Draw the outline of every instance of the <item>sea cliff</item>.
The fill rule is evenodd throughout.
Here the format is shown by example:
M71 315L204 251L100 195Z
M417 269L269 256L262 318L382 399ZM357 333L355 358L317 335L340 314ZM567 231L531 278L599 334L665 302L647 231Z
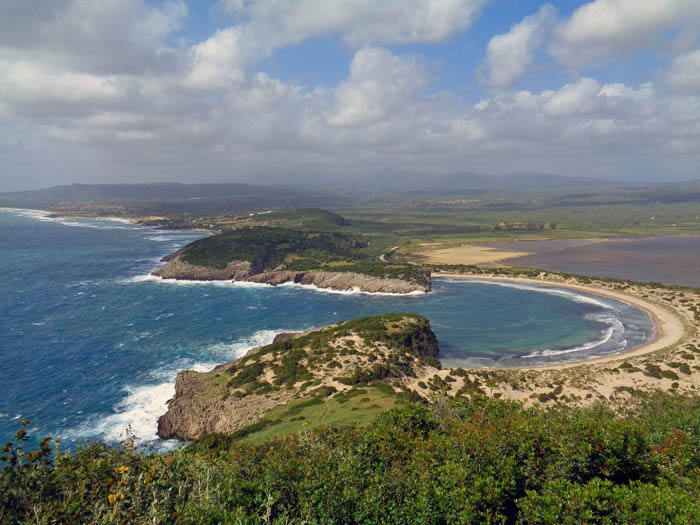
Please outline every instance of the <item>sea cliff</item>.
M358 290L370 293L399 293L428 292L432 289L429 277L426 284L395 278L378 277L352 272L310 271L296 271L284 270L256 272L257 268L252 263L245 261L231 261L225 268L220 269L190 264L177 257L168 262L162 267L154 271L153 275L167 279L194 280L208 281L219 280L230 280L251 282L275 285L289 282L306 285L313 285L320 288L344 291Z

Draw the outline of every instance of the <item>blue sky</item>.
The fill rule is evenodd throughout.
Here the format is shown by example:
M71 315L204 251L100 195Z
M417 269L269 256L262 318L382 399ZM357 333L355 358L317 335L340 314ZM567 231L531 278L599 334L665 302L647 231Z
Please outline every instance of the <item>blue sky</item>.
M422 56L431 63L435 76L430 86L433 91L456 91L464 94L475 103L482 97L483 89L475 75L484 55L488 42L494 35L507 32L510 27L536 11L545 2L510 0L498 0L486 4L470 30L453 35L440 42L430 43L386 45L394 54L414 54ZM255 65L254 70L267 72L284 81L309 86L321 85L330 87L344 81L354 51L336 35L322 38L309 38L300 43L275 49L268 58ZM548 59L545 53L538 53L536 68L514 86L521 89L541 90L553 85L560 85L576 78L577 74L592 73L605 82L618 82L622 80L639 84L649 80L650 73L662 64L657 51L636 52L615 63L593 65L573 72ZM191 3L187 22L173 38L183 38L190 42L202 41L219 29L224 29L232 23L245 21L248 17L238 17L217 13L215 1ZM583 1L561 0L553 3L560 18L569 18L575 9L587 3ZM163 2L150 1L152 6Z
M417 173L427 176L457 172L502 173L534 171L627 180L676 180L700 177L700 4L695 0L607 0L546 2L509 0L235 0L198 1L170 0L30 0L0 3L0 153L6 161L0 191L74 182L221 181L292 182L302 176L334 182Z

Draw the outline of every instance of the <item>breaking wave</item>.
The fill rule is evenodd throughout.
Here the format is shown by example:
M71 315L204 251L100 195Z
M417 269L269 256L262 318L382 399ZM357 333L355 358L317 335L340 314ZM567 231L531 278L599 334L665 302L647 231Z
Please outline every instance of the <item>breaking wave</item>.
M145 384L127 385L123 387L125 397L113 406L113 413L89 420L75 429L66 432L66 437L74 440L97 436L106 441L114 443L124 441L132 437L137 443L142 444L160 441L157 435L157 419L167 411L167 403L175 394L175 380L178 372L185 369L205 372L224 362L234 360L243 356L252 348L269 344L281 330L261 330L231 343L218 343L202 349L202 354L207 357L200 361L189 358L182 358L150 372ZM177 441L167 441L164 446L168 448L176 445Z

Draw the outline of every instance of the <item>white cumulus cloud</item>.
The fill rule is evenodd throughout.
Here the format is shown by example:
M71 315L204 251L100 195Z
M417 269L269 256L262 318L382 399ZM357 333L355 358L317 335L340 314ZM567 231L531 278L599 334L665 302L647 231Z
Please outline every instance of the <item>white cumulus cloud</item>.
M482 66L485 71L482 75L485 82L496 87L505 88L510 86L523 76L529 66L533 63L537 50L541 47L556 21L556 10L549 4L543 4L535 14L526 17L520 22L513 25L507 33L496 35L488 42L485 61Z
M684 90L700 94L700 49L698 49L675 58L671 64L667 76L668 82L674 86Z
M594 0L576 9L570 19L560 24L556 33L556 37L549 47L550 53L557 59L571 67L578 68L596 59L604 61L621 54L647 49L657 45L667 31L680 27L695 32L700 28L700 6L697 0Z
M255 1L233 0L219 0L218 5L219 10L248 16L250 25L284 43L298 42L308 37L337 34L353 46L418 42L436 42L468 28L488 0L383 0L379 3L375 0L259 0Z
M422 64L413 58L398 57L383 48L362 48L354 54L350 69L350 75L347 81L338 86L336 93L336 104L327 119L329 124L335 126L348 126L372 123L392 112L399 111L414 101L415 95L427 82L427 76Z

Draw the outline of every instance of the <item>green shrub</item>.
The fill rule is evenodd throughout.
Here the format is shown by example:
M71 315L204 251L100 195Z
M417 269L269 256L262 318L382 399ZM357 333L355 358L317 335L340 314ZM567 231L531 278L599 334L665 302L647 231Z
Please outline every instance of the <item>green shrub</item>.
M687 375L691 375L691 370L689 365L687 363L677 362L671 362L667 364L669 367L674 368L679 370L683 373Z
M661 369L658 365L649 363L645 365L645 369L644 374L651 377L658 379L661 379L662 377Z
M700 480L700 400L657 394L642 398L625 418L599 405L584 409L556 408L550 410L524 409L516 403L474 395L468 400L439 400L431 407L408 402L382 414L367 426L330 426L254 445L240 439L277 421L262 420L231 435L212 434L176 451L158 452L136 448L129 441L117 447L92 442L65 453L54 452L50 439L44 439L36 451L26 451L26 423L12 442L3 448L0 466L0 520L4 523L275 523L695 523L700 512L697 494ZM367 396L369 389L354 389L343 397ZM299 403L323 403L320 397Z

